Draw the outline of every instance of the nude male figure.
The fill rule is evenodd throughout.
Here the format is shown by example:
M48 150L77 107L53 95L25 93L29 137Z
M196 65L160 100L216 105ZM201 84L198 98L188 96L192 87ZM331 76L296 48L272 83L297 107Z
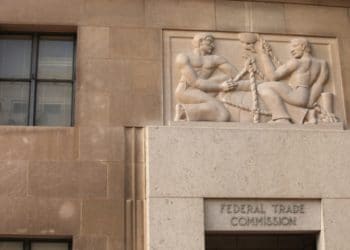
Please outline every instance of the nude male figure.
M270 82L264 82L258 86L258 92L272 114L272 122L290 123L293 119L287 109L286 104L300 107L305 109L306 116L307 108L312 108L323 90L323 87L328 78L328 67L326 61L314 58L311 54L311 47L308 41L304 38L298 38L292 40L290 44L290 51L293 58L276 69L268 55L269 46L263 43L259 52L261 57L265 75ZM290 76L289 84L279 81ZM314 114L309 111L309 121L313 119ZM304 116L300 122L303 123L305 118Z
M201 33L194 36L192 42L193 48L193 52L189 54L179 54L176 59L176 64L181 73L181 78L175 92L175 97L179 104L176 105L176 110L175 121L183 120L192 121L217 121L224 122L230 120L230 114L223 104L215 96L220 92L233 90L238 84L228 80L233 78L237 71L226 59L220 56L212 54L215 47L214 38L211 34L205 33ZM223 74L214 75L215 71L219 71Z

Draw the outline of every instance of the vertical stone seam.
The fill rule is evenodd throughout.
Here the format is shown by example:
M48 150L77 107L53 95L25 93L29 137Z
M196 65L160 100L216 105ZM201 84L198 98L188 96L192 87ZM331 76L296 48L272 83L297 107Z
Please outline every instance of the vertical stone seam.
M253 3L251 2L245 2L245 14L246 12L245 19L246 19L245 22L246 23L245 25L246 27L244 28L250 32L254 31L253 30Z
M81 160L81 127L78 127L77 130L77 138L78 136L77 140L77 144L78 150L77 159L80 160Z
M26 167L26 183L25 188L26 186L26 192L25 190L26 197L29 197L29 171L30 163L32 162L28 161L27 160Z
M286 8L285 4L282 4L283 10L283 14L284 28L284 32L287 33L288 33L287 30L287 25L286 12Z
M321 231L319 234L319 238L318 242L320 249L321 250L323 250L327 249L326 246L325 228L325 224L324 220L325 216L324 211L324 199L321 199Z
M214 3L214 22L215 30L217 31L218 30L217 19L217 1L219 0L215 0Z
M82 198L80 201L80 213L79 218L80 216L80 221L79 234L81 235L83 231L83 209L84 203Z

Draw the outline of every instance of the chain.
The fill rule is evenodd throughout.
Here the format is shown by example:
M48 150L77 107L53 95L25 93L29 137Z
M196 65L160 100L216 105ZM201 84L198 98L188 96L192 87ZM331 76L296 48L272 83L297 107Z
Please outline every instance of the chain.
M256 79L255 74L257 73L257 69L256 65L255 60L254 58L247 58L248 61L249 59L249 65L248 69L249 75L250 88L252 96L252 106L251 110L253 117L253 123L259 123L260 121L260 114L259 109L258 96Z
M252 109L246 106L232 103L231 102L223 101L221 101L225 104L242 110L249 112L253 112ZM270 112L262 110L260 110L258 111L260 115L271 116L272 114Z

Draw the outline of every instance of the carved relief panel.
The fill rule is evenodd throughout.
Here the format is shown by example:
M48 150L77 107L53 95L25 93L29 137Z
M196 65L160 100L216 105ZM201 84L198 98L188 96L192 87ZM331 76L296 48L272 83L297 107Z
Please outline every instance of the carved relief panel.
M333 38L299 37L271 35L248 33L204 33L188 31L164 31L164 62L165 116L167 121L192 121L272 123L317 124L326 123L332 123L343 121L345 117L342 84L338 52L337 40Z

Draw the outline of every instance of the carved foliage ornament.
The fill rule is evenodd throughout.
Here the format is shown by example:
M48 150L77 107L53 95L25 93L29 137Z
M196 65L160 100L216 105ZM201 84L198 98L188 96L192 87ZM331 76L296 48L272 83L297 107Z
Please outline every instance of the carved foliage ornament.
M305 38L296 38L291 40L289 46L290 59L285 62L281 62L274 53L272 47L262 36L252 33L242 33L238 36L244 52L243 58L244 62L243 68L238 71L225 57L215 54L215 37L209 33L197 33L192 40L192 53L181 53L176 56L176 63L177 69L180 73L180 78L175 91L175 98L177 103L175 109L175 121L217 121L221 122L234 121L232 117L237 110L247 111L251 113L251 122L292 123L299 124L333 123L338 121L333 109L333 93L323 91L329 76L328 65L326 61L313 56L311 43ZM244 106L241 101L243 97L250 99L250 104ZM260 65L256 64L259 59Z

